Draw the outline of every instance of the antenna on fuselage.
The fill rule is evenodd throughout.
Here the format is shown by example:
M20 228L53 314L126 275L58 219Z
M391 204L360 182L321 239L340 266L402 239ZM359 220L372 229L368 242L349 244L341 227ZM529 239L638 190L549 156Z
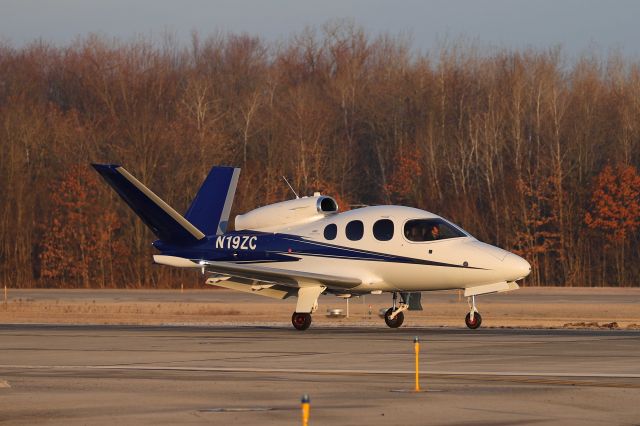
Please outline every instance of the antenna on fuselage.
M281 176L294 194L297 200L298 199L300 198L289 182L285 176Z

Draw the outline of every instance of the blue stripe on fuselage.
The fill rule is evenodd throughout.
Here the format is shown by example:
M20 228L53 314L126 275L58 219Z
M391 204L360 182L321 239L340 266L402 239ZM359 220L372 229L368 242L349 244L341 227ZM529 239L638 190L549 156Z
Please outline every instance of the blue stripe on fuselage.
M342 259L400 263L472 269L485 269L454 264L407 257L358 249L309 240L300 236L288 234L277 234L254 231L235 231L218 236L214 235L208 236L201 242L187 247L168 244L162 241L155 241L153 245L165 255L175 256L184 258L211 261L222 261L247 263L286 262L297 261L301 259L299 255Z

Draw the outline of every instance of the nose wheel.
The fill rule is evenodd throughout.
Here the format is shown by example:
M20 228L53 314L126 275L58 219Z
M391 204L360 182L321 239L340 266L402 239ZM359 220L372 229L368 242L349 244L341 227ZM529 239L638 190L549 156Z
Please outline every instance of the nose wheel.
M393 294L393 303L392 307L388 309L385 313L384 317L386 325L391 328L397 328L401 326L404 320L404 316L403 312L409 308L409 305L402 300L400 304L397 303L397 294L395 291Z
M312 320L310 313L299 313L295 312L292 316L292 325L298 330L303 331L309 328L311 324Z
M470 311L465 318L465 323L469 329L475 329L479 328L482 322L482 318L476 307L475 300L475 296L471 296L468 300ZM470 303L469 301L470 298Z
M473 313L473 318L471 312L467 314L465 318L465 322L468 328L471 329L475 329L479 328L482 322L482 318L480 314L477 312Z
M391 328L397 328L401 326L404 320L404 315L401 311L394 316L392 316L394 312L394 308L389 308L385 313L384 319L387 326Z

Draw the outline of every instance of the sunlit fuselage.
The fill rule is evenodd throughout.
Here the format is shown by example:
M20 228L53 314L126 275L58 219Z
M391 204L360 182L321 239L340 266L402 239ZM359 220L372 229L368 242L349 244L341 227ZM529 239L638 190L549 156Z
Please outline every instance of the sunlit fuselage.
M363 283L347 290L351 293L365 293L373 291L420 291L464 288L500 282L513 282L530 274L530 264L517 255L479 241L454 225L446 223L459 231L460 236L426 241L411 241L411 237L407 235L407 222L423 219L442 219L436 215L419 209L397 206L374 206L333 214L306 224L287 227L269 232L249 230L231 232L221 236L212 236L198 245L190 247L188 253L181 249L175 255L205 262L216 261L228 261L271 266L283 269L357 278ZM386 234L385 240L379 240L374 232L374 225L382 220L393 222L392 232ZM362 236L356 239L349 238L347 228L354 220L362 223ZM165 246L160 242L155 242L156 247L168 256L177 248ZM325 230L330 225L335 225L335 234L327 238Z

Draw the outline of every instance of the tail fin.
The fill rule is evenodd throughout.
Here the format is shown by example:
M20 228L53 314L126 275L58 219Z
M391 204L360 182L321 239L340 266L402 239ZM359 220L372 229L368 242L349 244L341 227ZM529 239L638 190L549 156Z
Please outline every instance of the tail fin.
M241 169L237 168L219 166L212 168L199 190L185 215L186 219L207 235L211 235L215 234L220 235L226 232L229 216L235 193Z
M158 238L164 241L178 243L194 243L204 238L205 234L177 212L123 168L118 165L91 164L94 168L154 233Z

